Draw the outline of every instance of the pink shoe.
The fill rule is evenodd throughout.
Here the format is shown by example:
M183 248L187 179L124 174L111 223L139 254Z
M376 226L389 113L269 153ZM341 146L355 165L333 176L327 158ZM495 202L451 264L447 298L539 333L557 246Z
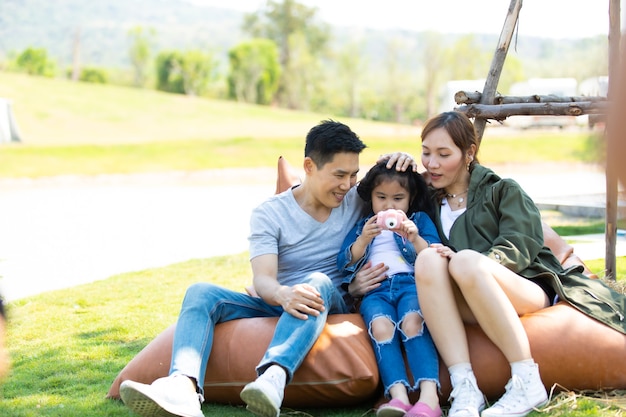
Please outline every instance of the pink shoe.
M377 411L376 414L377 417L403 417L411 408L411 404L406 404L401 401L397 399L393 399L390 401L380 406Z
M438 404L435 409L433 409L425 403L421 402L417 402L410 410L406 412L405 417L442 417L442 411Z

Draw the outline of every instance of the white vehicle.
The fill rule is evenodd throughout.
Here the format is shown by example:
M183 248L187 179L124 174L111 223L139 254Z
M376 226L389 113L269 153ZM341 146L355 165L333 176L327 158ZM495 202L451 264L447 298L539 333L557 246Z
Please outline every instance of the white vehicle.
M578 96L597 97L608 97L608 90L609 76L598 76L596 77L591 77L581 81L578 86ZM586 118L586 124L590 128L594 128L596 124L606 121L604 115L585 115L578 118Z
M595 97L608 97L608 84L609 80L608 76L598 76L585 79L578 86L578 95L582 96Z
M538 95L550 95L570 97L577 95L577 82L575 78L532 78L524 82L514 83L511 87L508 95L516 97ZM537 127L555 127L562 128L579 124L575 116L564 116L542 115L538 116L528 115L509 116L504 123L505 125L521 129L525 129ZM582 120L582 124L586 123Z

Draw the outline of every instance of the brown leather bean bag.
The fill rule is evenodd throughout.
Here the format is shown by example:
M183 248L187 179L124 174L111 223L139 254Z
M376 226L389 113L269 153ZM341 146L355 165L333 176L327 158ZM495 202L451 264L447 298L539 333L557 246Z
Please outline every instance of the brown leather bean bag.
M543 383L549 391L557 383L557 389L579 390L626 389L626 336L587 316L564 302L560 302L553 306L522 317L522 322L530 340L533 357L538 364ZM495 399L504 394L504 387L510 377L510 366L500 351L477 325L466 325L470 347L471 362L480 387L488 398ZM442 386L442 400L447 399L451 391L448 370L440 363L440 378Z
M626 389L626 336L587 316L562 301L556 305L522 317L522 322L530 340L533 357L538 363L544 384L549 391L557 383L556 389L583 390ZM369 339L359 314L330 316L323 334L308 355L286 390L284 406L291 407L352 405L373 398L379 398L381 394L376 363ZM264 353L274 331L276 318L255 318L238 320L217 325L213 350L209 363L204 388L207 401L230 404L241 404L239 393L244 385L255 378L255 367ZM495 399L503 393L505 384L510 377L510 367L502 354L478 326L467 325L471 359L479 385L488 398ZM119 384L126 379L149 383L168 373L174 325L159 335L124 368L113 382L108 394L108 398L119 398ZM585 264L573 253L573 248L554 232L548 225L544 224L545 244L552 250L563 265ZM280 157L276 191L281 191L300 181L287 162ZM440 379L442 387L442 403L446 402L451 389L447 368L440 362Z
M309 353L285 391L284 407L322 406L326 405L341 406L357 404L378 395L379 379L377 366L361 316L357 314L330 315L322 334ZM204 386L206 401L230 404L241 404L239 394L244 385L256 378L255 369L271 340L277 318L250 318L221 323L216 326L213 350L208 364ZM107 395L108 398L119 398L119 386L123 380L128 379L145 383L149 383L168 374L175 326L172 325L153 340L123 369L114 381Z

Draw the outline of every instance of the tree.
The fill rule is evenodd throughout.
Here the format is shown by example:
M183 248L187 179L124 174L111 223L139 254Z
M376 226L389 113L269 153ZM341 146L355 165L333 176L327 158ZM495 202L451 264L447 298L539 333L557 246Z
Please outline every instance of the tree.
M424 82L426 102L426 116L431 118L437 111L437 105L438 93L441 82L440 77L442 72L443 62L442 46L443 42L440 34L435 32L428 32L424 34L424 49L423 54L424 76Z
M241 101L259 104L270 104L277 90L281 72L278 54L278 49L275 43L268 39L254 39L233 47L229 52L230 73L228 79L229 97Z
M478 44L474 35L465 35L460 38L449 48L445 52L445 67L447 70L447 80L481 79L486 77L493 55L493 51L487 51Z
M179 73L180 63L183 59L181 53L177 51L163 51L156 57L157 83L157 90L174 93L183 94L185 93L183 80Z
M217 70L219 63L214 58L212 54L203 52L198 50L190 50L185 52L179 69L183 82L184 93L188 95L201 96L208 90L209 84L217 78Z
M206 92L211 81L215 80L218 63L214 58L212 54L203 52L198 50L191 50L183 53L178 51L165 51L160 53L157 57L156 63L157 71L157 89L162 91L190 95L202 95Z
M407 121L405 116L408 108L409 102L411 101L412 81L410 73L401 64L401 59L405 52L405 48L401 41L395 40L391 40L387 46L387 54L385 62L386 66L386 78L385 95L391 107L392 117L391 121L401 123Z
M151 53L151 47L155 33L154 29L145 29L140 26L136 26L128 31L128 35L131 39L131 45L129 51L130 60L134 70L134 85L138 87L143 87L145 84L147 76Z
M278 99L281 105L291 108L302 108L306 105L305 100L300 94L307 91L312 86L301 83L317 78L318 66L306 67L303 62L309 62L309 58L316 60L324 53L329 40L329 26L316 20L317 8L310 8L293 0L268 0L264 8L255 13L247 14L244 20L243 30L254 37L271 39L277 44L280 52L280 61L282 73L277 93Z
M48 60L46 48L36 48L28 47L17 57L16 64L19 69L30 75L54 76L54 64Z
M89 67L82 69L80 73L79 80L85 82L95 83L102 84L108 84L108 77L106 72L104 69Z
M359 113L359 103L358 90L367 66L367 61L363 49L363 43L351 42L343 48L339 54L337 62L338 68L338 74L342 84L342 89L347 97L347 113L349 117L358 117Z

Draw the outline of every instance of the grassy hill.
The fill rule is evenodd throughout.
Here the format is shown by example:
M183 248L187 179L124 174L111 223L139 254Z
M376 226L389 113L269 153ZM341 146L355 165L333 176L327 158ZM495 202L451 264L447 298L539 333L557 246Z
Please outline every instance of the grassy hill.
M142 89L75 82L59 79L51 79L4 72L0 72L0 97L11 99L14 112L25 144L48 145L75 144L122 144L178 140L213 140L251 137L255 139L276 138L303 138L310 127L329 115L293 111L226 101L197 98ZM344 120L364 137L371 136L409 135L414 137L419 131L411 127L355 120Z
M0 169L0 176L35 176L80 173L94 174L112 172L158 171L173 169L189 170L244 166L274 166L279 151L294 160L301 159L305 135L312 126L333 115L319 114L163 93L151 90L73 82L4 72L0 72L0 97L11 99L13 111L23 140L21 144L0 147L3 163ZM340 119L352 127L366 142L385 143L388 151L390 139L414 143L420 132L416 127L351 119ZM372 150L374 159L381 150Z
M293 161L301 161L304 138L309 129L323 119L334 118L333 115L303 112L218 100L189 97L143 89L73 82L4 72L0 72L0 97L9 98L23 141L19 144L0 145L0 177L35 177L68 174L88 174L146 172L176 170L199 170L229 167L273 167L279 154ZM596 139L585 131L514 132L491 125L486 131L481 148L482 163L561 161L576 162L589 155L587 148L595 146ZM415 155L420 153L419 127L354 119L338 118L352 127L368 145L362 159L364 164L370 164L382 153L398 150L410 151Z
M0 72L0 97L11 99L13 111L23 140L21 144L0 147L3 163L0 167L0 176L36 176L80 173L93 174L117 172L158 171L174 169L190 170L247 166L273 166L280 151L294 161L301 158L305 135L312 126L332 115L301 112L233 102L190 97L134 88L71 82L63 80ZM420 131L416 127L351 119L340 119L355 130L366 143L375 142L387 144L384 149L391 149L388 144L390 140L415 143ZM372 149L372 159L381 151Z

